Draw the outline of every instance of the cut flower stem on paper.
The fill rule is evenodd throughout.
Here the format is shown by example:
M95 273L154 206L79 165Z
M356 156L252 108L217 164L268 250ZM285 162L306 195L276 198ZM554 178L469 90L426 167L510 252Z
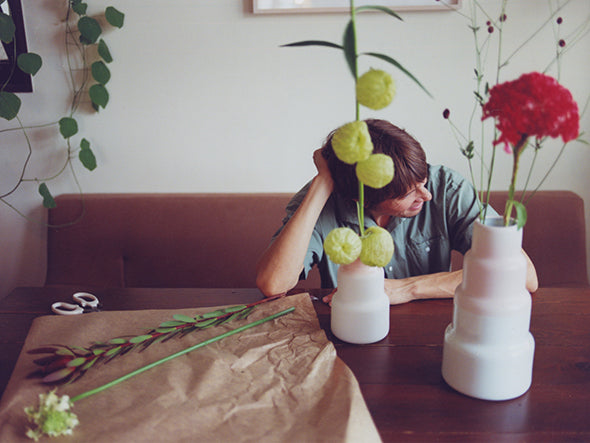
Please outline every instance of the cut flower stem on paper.
M60 397L56 394L55 389L47 394L40 394L38 408L26 407L25 412L30 422L34 427L29 429L26 434L30 438L36 441L44 435L50 436L69 435L73 433L73 428L79 424L78 418L71 410L73 403L99 393L122 382L162 364L193 351L230 336L278 318L294 311L294 306L279 312L231 330L194 345L149 364L96 388L77 395L71 398L66 395Z

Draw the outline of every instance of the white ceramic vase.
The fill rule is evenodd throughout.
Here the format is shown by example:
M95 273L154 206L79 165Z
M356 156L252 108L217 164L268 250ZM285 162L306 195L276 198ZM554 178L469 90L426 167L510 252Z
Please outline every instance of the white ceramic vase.
M526 260L521 251L522 239L522 229L517 229L515 225L504 227L500 217L487 219L484 225L478 221L474 224L472 247L465 255L462 282L455 291L453 321L445 330L442 366L443 379L455 390L472 397L488 400L508 400L524 394L531 386L534 349L535 343L529 330L531 311L531 297L526 288Z
M346 342L356 344L365 344L379 341L388 335L390 314L389 305L389 300L385 293L384 286L384 272L382 268L366 266L358 260L351 264L340 266L337 275L338 285L337 290L332 299L331 316L331 329L335 336Z

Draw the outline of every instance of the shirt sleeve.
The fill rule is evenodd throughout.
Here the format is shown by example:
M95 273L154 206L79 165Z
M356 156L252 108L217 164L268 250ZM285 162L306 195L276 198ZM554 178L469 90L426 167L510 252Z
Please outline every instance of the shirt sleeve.
M447 220L452 248L464 254L470 249L472 240L473 224L480 214L480 204L478 201L477 194L471 183L454 171L450 171L450 178L448 181L447 194ZM487 211L487 216L498 216L497 212L490 206Z

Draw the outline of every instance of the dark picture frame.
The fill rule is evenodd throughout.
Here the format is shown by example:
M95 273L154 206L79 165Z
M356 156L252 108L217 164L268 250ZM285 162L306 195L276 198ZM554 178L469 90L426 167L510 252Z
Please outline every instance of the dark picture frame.
M5 84L4 91L13 92L32 92L33 88L31 75L25 73L18 68L16 64L16 59L20 54L28 52L26 38L21 0L7 0L0 5L4 14L8 14L6 6L7 3L16 28L13 41L9 43L2 42L6 55L9 59L0 59L0 86Z

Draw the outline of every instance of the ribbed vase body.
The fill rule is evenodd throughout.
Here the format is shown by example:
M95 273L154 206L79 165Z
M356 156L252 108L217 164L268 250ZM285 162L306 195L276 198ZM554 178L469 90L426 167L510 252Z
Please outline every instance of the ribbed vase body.
M357 344L364 344L376 342L387 336L389 331L389 300L385 293L384 286L384 272L382 268L366 266L358 260L350 265L341 265L338 271L338 288L332 299L331 318L331 329L335 336L344 341Z
M521 250L522 240L522 230L512 226L505 227L501 225L501 218L487 219L485 225L477 221L474 225L472 248L465 255L462 282L455 291L453 319L445 332L443 352L442 375L446 382L457 391L473 397L488 400L505 400L515 398L525 393L531 385L535 341L529 331L531 312L531 297L526 288L527 263Z

